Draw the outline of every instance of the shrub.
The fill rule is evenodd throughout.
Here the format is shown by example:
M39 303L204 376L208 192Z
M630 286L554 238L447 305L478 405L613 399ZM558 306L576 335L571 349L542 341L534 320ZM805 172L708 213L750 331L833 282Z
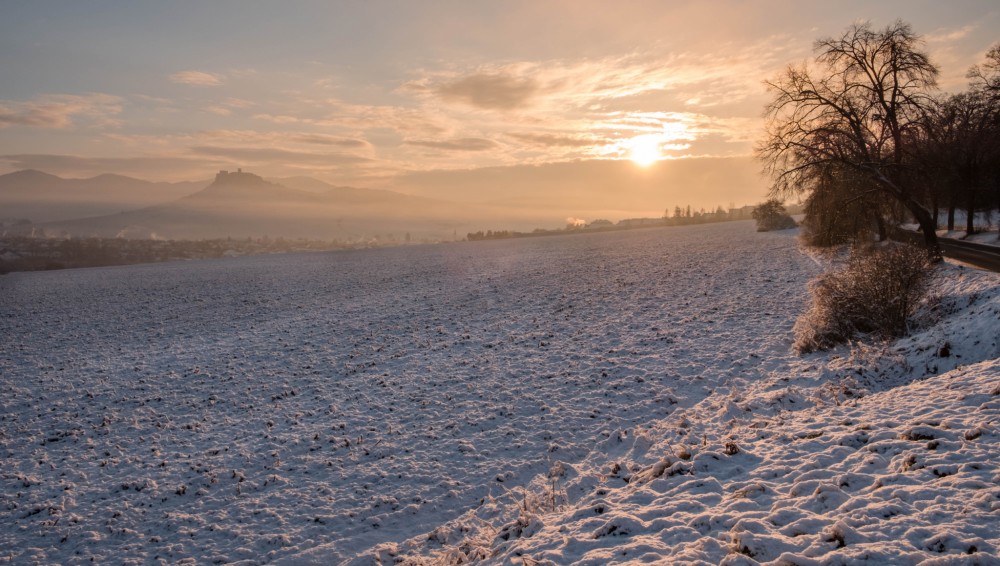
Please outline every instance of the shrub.
M792 219L781 202L775 199L771 199L756 206L752 212L752 217L757 221L757 232L788 229L796 227L797 225L794 219Z
M830 348L862 334L868 334L883 338L902 336L908 331L907 322L925 293L931 262L925 250L905 244L888 243L868 250L856 250L843 268L820 276L810 283L811 305L795 324L795 349L802 353Z

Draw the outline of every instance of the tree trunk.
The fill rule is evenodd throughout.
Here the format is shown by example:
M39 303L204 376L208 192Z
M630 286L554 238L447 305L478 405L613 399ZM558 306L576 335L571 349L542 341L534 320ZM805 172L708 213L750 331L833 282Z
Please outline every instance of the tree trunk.
M939 211L940 209L939 204L939 200L936 194L932 194L932 213L933 219L935 223L935 226L937 226L939 219Z
M887 237L887 233L885 224L884 220L881 215L876 213L874 216L877 228L878 236L878 241L882 242L886 241Z
M940 261L942 256L936 232L936 224L931 217L930 212L920 204L911 198L903 198L902 203L911 213L919 224L922 233L924 237L924 245L933 261Z
M947 229L949 232L954 231L955 219L955 215L956 205L953 198L951 200L948 207L947 224Z
M966 205L966 237L970 236L974 233L975 207L975 194L973 190L969 190Z

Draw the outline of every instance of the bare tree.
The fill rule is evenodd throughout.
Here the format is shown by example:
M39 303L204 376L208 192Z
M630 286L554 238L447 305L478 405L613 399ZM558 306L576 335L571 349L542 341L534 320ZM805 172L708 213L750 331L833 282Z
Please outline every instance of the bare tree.
M973 89L980 89L993 94L993 96L1000 96L1000 43L993 45L987 53L985 62L974 66L968 71L967 76L971 80Z
M771 193L776 196L812 191L830 168L848 170L868 180L859 197L870 191L898 202L916 219L924 235L925 244L933 255L939 255L935 222L923 202L921 186L915 182L909 161L912 146L920 137L920 129L926 110L932 103L931 92L936 86L937 69L920 49L921 40L906 23L899 21L881 30L873 30L870 23L853 24L841 37L819 39L815 45L815 69L792 65L779 77L766 83L773 97L765 112L768 121L765 139L757 146L757 154L774 180Z

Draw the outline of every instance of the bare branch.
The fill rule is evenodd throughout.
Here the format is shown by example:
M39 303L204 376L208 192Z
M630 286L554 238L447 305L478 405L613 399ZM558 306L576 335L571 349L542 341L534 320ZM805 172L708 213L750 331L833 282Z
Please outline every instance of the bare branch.
M765 140L757 146L756 153L773 180L771 195L815 192L819 183L828 183L831 170L852 171L845 179L864 179L872 185L861 194L869 201L876 193L900 203L913 213L924 228L929 242L936 237L930 227L930 215L919 199L919 189L908 183L906 165L912 154L911 141L922 128L931 104L938 70L921 49L921 40L906 23L898 22L878 31L866 22L852 25L840 37L819 39L815 44L815 68L790 66L782 74L765 83L772 98L764 113L767 123Z

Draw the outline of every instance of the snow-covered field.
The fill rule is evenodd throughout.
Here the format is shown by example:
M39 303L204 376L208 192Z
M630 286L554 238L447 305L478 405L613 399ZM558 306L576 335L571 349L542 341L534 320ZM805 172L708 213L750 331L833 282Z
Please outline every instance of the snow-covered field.
M508 564L695 562L818 564L869 562L998 564L1000 541L1000 347L1000 279L992 274L945 266L923 330L893 345L797 357L791 350L791 327L807 299L806 284L823 266L797 249L794 231L756 234L750 221L691 227L378 250L278 256L58 272L11 274L0 278L0 559L19 563L148 562L443 563L477 557Z

